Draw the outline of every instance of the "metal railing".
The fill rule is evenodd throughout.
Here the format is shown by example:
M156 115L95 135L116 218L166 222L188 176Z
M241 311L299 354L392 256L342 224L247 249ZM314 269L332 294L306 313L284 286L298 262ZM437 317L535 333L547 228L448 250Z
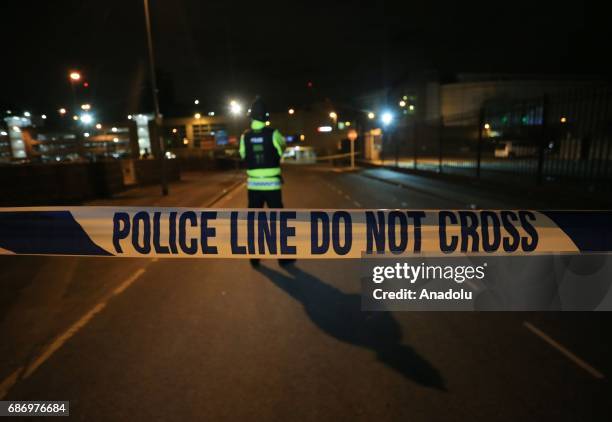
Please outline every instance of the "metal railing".
M612 101L612 88L606 85L547 96L522 100L486 102L479 110L455 116L447 116L437 123L409 122L396 129L392 135L383 140L381 163L385 165L440 173L459 174L482 178L542 184L549 183L572 184L592 190L612 190L612 111L609 106Z

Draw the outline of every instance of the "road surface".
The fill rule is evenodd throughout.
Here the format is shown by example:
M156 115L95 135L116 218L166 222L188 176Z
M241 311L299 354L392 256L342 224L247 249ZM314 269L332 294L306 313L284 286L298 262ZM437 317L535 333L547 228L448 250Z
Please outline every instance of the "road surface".
M610 317L604 313L468 313L420 312L366 313L360 312L359 265L353 260L299 260L294 267L280 268L276 261L265 261L257 271L244 260L171 260L1 256L0 393L4 400L69 400L72 419L88 421L107 420L359 420L462 421L603 420L611 392L608 377L611 373ZM446 208L526 206L519 198L505 198L414 178L402 186L385 180L385 172L339 172L323 167L293 167L285 169L285 206L295 208ZM233 173L188 176L186 181L171 186L171 197L159 199L157 187L134 190L116 199L95 202L108 205L155 205L245 207L246 190Z

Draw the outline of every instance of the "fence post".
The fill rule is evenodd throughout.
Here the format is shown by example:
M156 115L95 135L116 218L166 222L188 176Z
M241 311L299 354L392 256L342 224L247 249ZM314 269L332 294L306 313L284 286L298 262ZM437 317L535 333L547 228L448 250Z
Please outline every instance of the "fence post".
M544 154L547 138L548 132L547 128L548 122L547 123L548 101L548 96L544 95L542 102L542 128L539 141L538 150L538 154L537 173L536 177L537 185L542 184L543 180L543 174Z
M438 172L441 174L443 171L443 153L442 132L442 124L441 121L436 129L436 134L438 138L439 153L438 160L439 161L438 166Z
M482 145L482 141L484 121L484 108L480 108L478 122L478 130L477 153L476 177L479 178L481 177L481 167Z
M413 154L414 154L413 161L413 167L416 171L417 169L418 155L418 149L416 132L416 128L415 123L413 119L410 119L412 124L410 126L411 135L412 135L414 149Z
M400 137L396 136L393 143L395 148L395 167L398 168L399 166L399 144L398 140L399 138ZM389 134L389 138L391 141L392 137L392 133L390 129Z

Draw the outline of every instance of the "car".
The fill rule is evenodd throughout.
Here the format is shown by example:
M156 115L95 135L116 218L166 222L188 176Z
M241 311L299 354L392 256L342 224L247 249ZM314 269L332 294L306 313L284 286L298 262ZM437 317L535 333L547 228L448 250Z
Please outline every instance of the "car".
M281 162L285 163L304 164L312 164L316 162L316 154L313 148L308 146L295 146L293 147L288 147L283 154Z

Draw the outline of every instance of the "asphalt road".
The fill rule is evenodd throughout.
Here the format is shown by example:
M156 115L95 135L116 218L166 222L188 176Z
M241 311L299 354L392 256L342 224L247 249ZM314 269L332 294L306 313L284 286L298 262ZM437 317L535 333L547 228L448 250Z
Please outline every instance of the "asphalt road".
M478 421L605 420L611 390L607 376L612 375L610 330L611 318L605 313L476 313L408 312L364 313L360 311L359 266L354 260L298 261L294 267L280 268L276 261L265 261L259 270L252 269L247 261L16 257L0 257L0 336L0 395L5 400L70 400L71 417L77 420L403 420ZM326 168L286 168L285 206L295 208L448 208L518 206L519 197L502 201L496 196L412 180L414 188L375 180L382 174L334 172ZM208 206L223 189L235 188L213 205L217 207L245 207L246 190L231 173L194 177L171 187L172 196L160 200L155 187L132 191L104 204ZM596 377L588 368L595 369L603 378Z

